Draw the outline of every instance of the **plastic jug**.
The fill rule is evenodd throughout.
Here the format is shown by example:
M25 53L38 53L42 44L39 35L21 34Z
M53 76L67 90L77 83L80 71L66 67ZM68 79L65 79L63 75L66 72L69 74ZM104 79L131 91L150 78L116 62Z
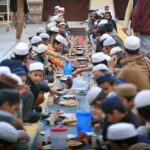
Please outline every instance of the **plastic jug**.
M50 131L51 129L51 137L52 149L55 150L66 150L66 145L67 147L66 143L67 139L67 127L63 126L53 126L55 127L51 127Z
M77 122L76 126L77 128L77 133L80 134L80 132L91 132L92 128L91 127L91 113L87 111L83 110L78 111L76 114Z
M64 61L64 75L72 75L72 62L70 61Z
M77 111L84 110L88 111L89 109L89 105L86 98L87 92L85 91L83 91L76 94L77 107Z

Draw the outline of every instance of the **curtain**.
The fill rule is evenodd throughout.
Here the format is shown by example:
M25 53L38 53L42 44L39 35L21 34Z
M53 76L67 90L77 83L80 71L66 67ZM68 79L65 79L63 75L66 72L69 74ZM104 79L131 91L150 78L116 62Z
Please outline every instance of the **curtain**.
M125 13L128 3L129 0L114 0L114 4L116 17L120 20L124 19Z

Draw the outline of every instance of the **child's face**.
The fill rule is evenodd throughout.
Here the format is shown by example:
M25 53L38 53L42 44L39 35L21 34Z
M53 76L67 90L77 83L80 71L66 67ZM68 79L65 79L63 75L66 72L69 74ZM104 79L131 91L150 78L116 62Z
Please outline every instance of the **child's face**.
M10 113L14 115L16 115L16 114L19 109L19 102L18 104L14 104L10 105L8 102L4 102L4 103L1 107L2 110Z
M33 83L36 84L38 84L41 80L42 82L43 76L43 71L37 70L38 71L33 71L29 73L29 76Z
M66 32L65 31L65 26L60 26L59 28L59 32L62 33Z

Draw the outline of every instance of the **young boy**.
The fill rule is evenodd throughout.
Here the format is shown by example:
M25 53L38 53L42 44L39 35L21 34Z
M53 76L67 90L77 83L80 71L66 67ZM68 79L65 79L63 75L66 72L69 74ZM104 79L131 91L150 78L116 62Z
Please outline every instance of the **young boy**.
M1 89L0 92L0 110L6 112L7 112L13 115L14 116L15 116L19 108L20 99L19 94L16 90L12 89ZM18 131L18 134L16 138L17 138L16 141L13 142L16 142L17 140L17 139L26 140L28 140L29 139L28 134L24 131L20 131L20 134ZM20 149L21 150L24 146L24 149L28 149L27 143L25 142L26 143L22 142L21 143L19 142L20 143L15 143L15 145L14 145L16 150L19 149L19 148L16 148L22 143L22 145L20 148ZM0 128L1 137L2 136L2 132L4 127L2 129L2 125ZM6 140L10 138L8 137L4 138L6 139L2 139L5 140L2 142L6 143L4 141L8 141ZM7 126L7 130L11 129L8 126L8 125L4 125ZM10 135L11 133L10 131L9 134L10 133L9 136L14 136L16 135L12 134L14 135ZM11 130L14 128L10 125L12 129ZM5 143L4 145L6 146ZM15 137L14 138L15 141ZM1 144L1 140L0 142ZM17 133L17 130L16 131Z
M41 84L42 79L43 81L44 75L44 65L42 63L38 62L34 62L30 64L29 69L29 77L27 81L27 83L30 87L30 89L34 96L34 101L35 109L37 112L41 112L42 111L40 107L37 105L40 105L42 102L43 104L44 98L43 92L49 92L53 94L56 93L55 91L51 89L47 86L43 84Z
M17 112L19 108L20 99L19 94L16 90L10 89L1 89L0 92L0 110L2 110L10 113L14 115L16 115Z

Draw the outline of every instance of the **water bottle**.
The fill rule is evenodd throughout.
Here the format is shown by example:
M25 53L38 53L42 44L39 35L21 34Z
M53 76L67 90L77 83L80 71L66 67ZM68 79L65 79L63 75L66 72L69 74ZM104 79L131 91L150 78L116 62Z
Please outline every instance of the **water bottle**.
M81 110L76 113L77 122L76 126L78 134L80 134L80 132L91 132L92 128L91 127L91 113L87 111L83 110Z
M72 62L70 61L64 61L64 75L72 75Z
M77 107L77 111L84 110L89 111L89 105L86 98L87 94L86 92L80 92L76 94Z

